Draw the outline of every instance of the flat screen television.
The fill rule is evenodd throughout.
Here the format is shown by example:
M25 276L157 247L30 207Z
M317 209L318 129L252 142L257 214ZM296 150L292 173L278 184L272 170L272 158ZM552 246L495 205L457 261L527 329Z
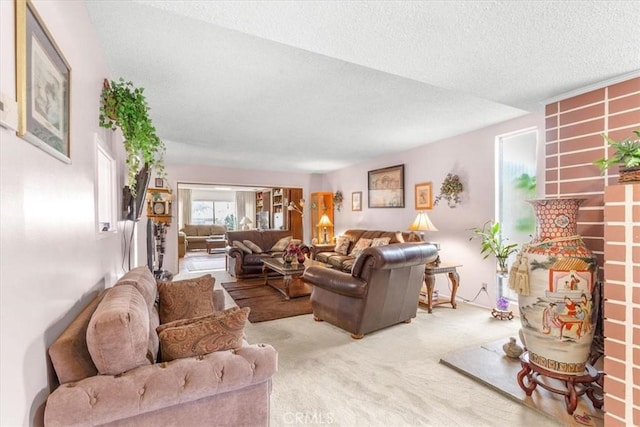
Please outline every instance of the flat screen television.
M146 194L150 179L150 174L148 165L145 165L136 175L135 193L137 194L133 197L129 186L125 186L123 189L123 219L135 221L139 220L141 216L145 201Z

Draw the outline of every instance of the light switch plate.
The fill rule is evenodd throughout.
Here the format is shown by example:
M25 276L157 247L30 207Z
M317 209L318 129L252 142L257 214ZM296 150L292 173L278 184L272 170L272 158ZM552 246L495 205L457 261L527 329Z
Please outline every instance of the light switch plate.
M0 126L12 130L16 131L18 127L18 106L16 101L12 98L6 94L0 92Z

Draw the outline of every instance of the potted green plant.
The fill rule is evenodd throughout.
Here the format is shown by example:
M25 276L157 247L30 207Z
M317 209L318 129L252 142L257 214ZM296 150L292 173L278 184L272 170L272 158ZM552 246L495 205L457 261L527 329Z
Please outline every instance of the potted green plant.
M99 126L114 130L120 128L124 138L124 145L126 153L126 162L128 169L128 186L135 197L136 185L136 173L145 165L156 170L157 175L162 177L164 173L164 166L163 159L165 151L164 143L156 134L156 130L149 115L149 107L143 93L145 89L134 87L133 83L121 78L117 81L109 81L105 79L101 95Z
M636 136L635 140L632 136L619 141L614 140L608 136L603 134L602 137L608 142L609 146L616 150L612 157L597 159L594 164L600 167L601 173L613 166L618 164L620 175L619 182L629 182L640 181L640 131L633 132Z
M471 229L473 234L469 239L479 238L481 241L481 249L480 253L484 255L483 259L487 258L492 254L495 256L498 263L498 274L508 274L507 263L509 256L517 251L517 244L506 244L507 238L503 238L501 234L501 225L499 221L494 223L490 220L484 224L482 228L475 228Z
M442 199L447 200L448 206L452 208L456 207L461 201L460 195L463 190L463 186L458 176L453 174L449 173L444 180L440 188L440 194L434 199L434 204L437 205Z

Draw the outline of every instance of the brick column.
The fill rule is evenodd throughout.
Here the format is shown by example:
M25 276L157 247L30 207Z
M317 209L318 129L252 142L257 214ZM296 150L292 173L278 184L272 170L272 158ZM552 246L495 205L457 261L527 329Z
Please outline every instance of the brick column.
M605 282L605 318L604 322L605 354L604 369L606 373L605 382L605 425L612 426L640 425L640 189L640 184L610 185L605 190Z

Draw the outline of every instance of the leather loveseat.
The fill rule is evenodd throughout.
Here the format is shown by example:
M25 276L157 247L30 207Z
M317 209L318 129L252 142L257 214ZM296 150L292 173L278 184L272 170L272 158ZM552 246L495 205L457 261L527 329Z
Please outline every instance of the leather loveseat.
M262 274L262 259L270 257L281 257L286 246L292 239L291 232L286 230L249 230L245 231L231 231L227 232L227 247L226 252L228 273L237 278L255 277ZM296 241L304 254L309 256L309 248L299 241ZM278 242L281 247L274 247Z
M408 323L416 316L420 291L423 281L426 263L433 262L437 257L437 249L432 243L400 243L383 246L367 248L359 255L350 273L314 266L307 267L302 280L313 285L312 293L310 298L315 320L328 322L351 333L352 338L359 339L368 333L403 322Z
M411 232L388 231L357 229L352 229L344 231L340 236L336 236L336 243L328 244L315 244L310 247L310 258L329 264L334 268L343 271L350 272L357 254L354 250L358 247L360 243L368 242L364 245L364 249L372 244L391 244L407 242L416 242L420 241L420 237L416 234ZM343 236L347 242L342 246L342 250L338 247Z
M226 245L225 235L227 231L227 227L223 225L204 225L200 224L196 225L186 224L183 228L179 230L178 238L179 246L184 246L188 250L206 249L206 239L213 238L217 240L213 247L219 249L224 249Z
M185 298L170 298L177 314L190 302L202 312L204 306L214 317L224 306L224 295L221 290L212 292L215 296L206 301L201 298L189 298L190 289L205 289L214 290L211 276L185 281L166 282L159 292L154 277L145 266L130 271L112 287L103 291L86 306L49 348L49 354L60 385L47 398L44 417L45 426L87 426L100 425L139 426L268 425L271 378L277 370L277 353L272 346L264 344L250 345L242 339L243 325L235 325L237 347L209 352L201 352L193 356L162 357L163 363L155 360L160 346L165 354L170 347L164 347L162 334L169 331L169 325L184 322L173 328L179 337L179 344L189 337L189 319L164 324L165 330L157 334L163 314L163 291L175 292ZM160 315L156 301L159 293Z

